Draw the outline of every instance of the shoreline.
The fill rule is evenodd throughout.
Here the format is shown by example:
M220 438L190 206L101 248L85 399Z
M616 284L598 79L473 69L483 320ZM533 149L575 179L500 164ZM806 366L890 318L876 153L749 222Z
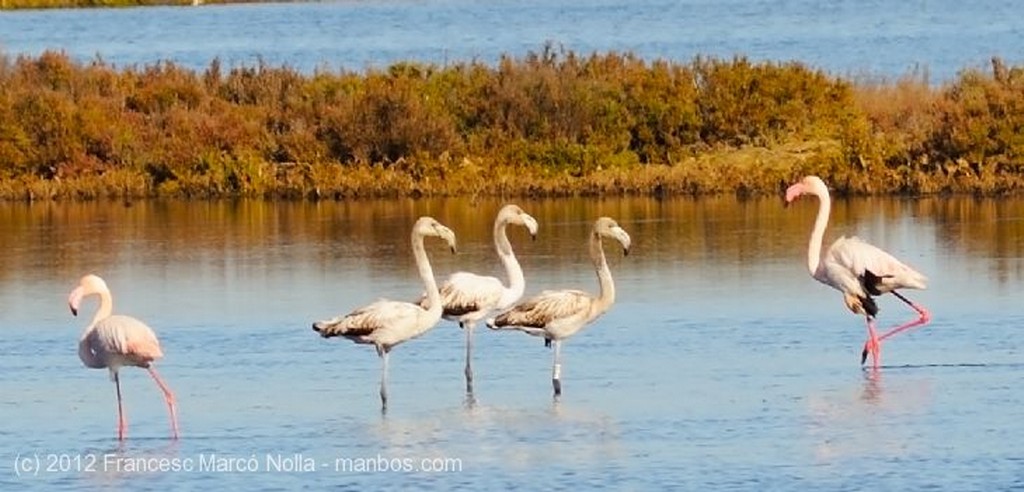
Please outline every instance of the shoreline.
M72 178L60 181L30 177L0 179L0 202L14 202L171 199L204 200L240 199L338 201L377 199L464 197L486 198L643 197L691 197L734 196L738 198L751 198L781 195L787 185L814 171L801 168L756 170L743 165L724 169L711 166L718 156L703 156L675 166L660 165L640 169L598 170L586 176L484 175L477 170L448 172L445 177L438 176L418 179L406 172L370 166L343 169L336 165L297 166L269 183L261 184L259 189L242 185L235 190L205 183L178 184L153 188L145 176L119 171L96 177ZM837 178L827 183L836 197L871 196L962 196L991 197L1024 195L1024 180L1008 179L996 190L977 181L940 180L923 174L900 176L895 173L885 187L851 188L850 181ZM308 180L314 174L331 177L316 185ZM768 153L767 148L755 151Z

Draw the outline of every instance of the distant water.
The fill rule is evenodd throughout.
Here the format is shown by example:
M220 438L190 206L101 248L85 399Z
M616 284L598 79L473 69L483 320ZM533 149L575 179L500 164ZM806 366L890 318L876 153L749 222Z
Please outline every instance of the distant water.
M698 55L732 56L739 53L758 60L799 61L842 75L900 76L912 70L926 71L933 82L945 80L966 67L987 67L992 55L1020 64L1024 50L1024 25L1020 3L1013 0L909 0L824 1L820 0L640 0L631 2L554 0L498 1L449 0L431 1L384 0L157 8L21 11L0 13L0 48L8 53L37 54L46 49L64 50L83 61L98 57L120 66L170 60L197 69L205 68L216 56L229 65L254 65L259 59L276 66L285 64L307 72L319 67L358 70L405 60L439 63L472 60L493 62L502 54L520 56L549 42L580 52L630 51L649 59L659 58L686 62Z
M930 275L930 289L906 293L933 310L934 320L927 328L886 342L881 374L872 378L858 367L864 322L846 311L839 294L809 279L804 251L815 208L811 202L783 208L778 200L636 198L520 201L541 223L536 242L519 229L509 233L526 273L528 294L549 288L597 289L584 250L588 226L599 215L614 216L635 241L629 257L607 248L619 298L609 313L564 345L564 397L554 404L550 384L551 353L538 338L479 329L476 347L477 404L465 405L462 379L463 335L448 322L392 352L390 412L382 417L377 396L379 361L371 348L317 337L308 323L384 297L413 300L421 292L409 254L408 229L418 215L431 214L456 230L461 251L455 256L434 241L426 245L439 278L459 268L500 275L489 233L498 201L438 200L365 201L340 203L184 202L0 204L0 458L0 490L96 490L293 489L301 483L316 489L553 490L605 489L764 490L1007 490L1024 488L1024 335L1024 308L1024 200L872 199L836 202L830 236L858 233ZM77 337L94 312L90 301L76 319L67 311L67 295L82 273L102 273L114 291L115 310L149 321L161 338L167 357L157 365L178 397L183 438L171 443L161 394L142 370L122 371L130 440L122 445L115 440L115 391L105 371L83 368L76 355ZM913 314L890 296L880 299L882 325L902 321Z

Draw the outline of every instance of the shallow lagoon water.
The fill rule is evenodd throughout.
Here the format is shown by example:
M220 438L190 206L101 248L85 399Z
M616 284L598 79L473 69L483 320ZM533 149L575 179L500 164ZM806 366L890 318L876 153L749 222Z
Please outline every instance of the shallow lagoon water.
M392 352L390 411L381 415L377 391L380 363L372 349L342 340L323 340L309 329L311 320L344 312L380 297L414 299L420 292L408 245L408 229L417 216L431 214L455 230L461 248L456 256L434 241L427 245L438 278L458 269L501 274L489 236L498 201L467 199L333 203L163 202L2 205L0 209L0 329L1 487L35 485L59 490L192 488L209 485L285 490L301 483L318 487L474 489L506 487L639 489L672 486L689 489L892 489L999 490L1024 486L1024 412L1020 293L1024 269L1024 200L870 199L836 202L830 235L859 234L930 275L931 289L907 293L934 311L930 326L885 343L881 373L863 372L857 364L865 333L862 321L846 311L839 294L813 281L805 270L805 246L816 206L802 201L785 210L779 200L606 199L519 201L542 226L536 242L514 228L510 234L527 276L527 293L566 286L597 290L584 250L587 227L598 215L613 215L635 240L628 258L607 247L620 298L609 313L563 346L563 398L553 403L549 379L551 354L536 337L477 329L475 405L465 401L462 376L463 333L448 321ZM115 439L115 397L106 371L83 368L74 345L95 306L89 302L78 319L69 315L65 298L82 273L103 274L114 292L115 311L143 318L158 332L167 356L157 367L178 395L182 440L171 442L162 398L143 370L122 371L130 438L121 445ZM116 468L138 461L192 463L192 470L144 473ZM881 299L881 324L902 322L913 314L893 298ZM210 469L211 463L254 458L256 468ZM289 461L316 471L275 471Z

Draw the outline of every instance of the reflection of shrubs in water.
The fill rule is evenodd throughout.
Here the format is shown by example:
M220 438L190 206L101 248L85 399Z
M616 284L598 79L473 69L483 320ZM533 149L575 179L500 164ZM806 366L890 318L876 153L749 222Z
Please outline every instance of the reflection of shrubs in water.
M322 71L309 75L263 64L224 69L216 59L202 74L167 63L118 70L100 61L78 64L64 54L48 52L36 57L0 57L0 196L11 199L64 197L143 196L245 196L327 198L469 194L542 195L589 194L774 193L801 174L819 173L840 193L947 192L997 193L1022 190L1024 178L1024 69L993 60L993 72L966 71L942 87L929 86L926 73L912 73L896 81L844 80L796 63L755 63L741 57L729 60L699 57L688 63L642 60L630 54L579 55L549 47L521 58L505 57L493 66L472 62L438 66L408 62L359 73Z

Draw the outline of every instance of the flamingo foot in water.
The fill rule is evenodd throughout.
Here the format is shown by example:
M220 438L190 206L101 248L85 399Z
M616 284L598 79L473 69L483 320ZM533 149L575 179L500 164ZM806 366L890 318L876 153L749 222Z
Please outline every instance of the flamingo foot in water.
M879 366L880 352L880 346L881 342L897 334L929 323L931 319L931 314L926 308L910 301L895 291L892 293L905 302L919 314L918 318L903 324L893 327L880 336L877 336L873 325L873 320L869 319L868 323L869 333L869 339L865 344L862 354L862 359L861 364L863 365L869 352L873 355L873 366L876 370Z
M874 321L869 318L867 324L869 333L869 337L864 346L862 352L861 365L864 365L869 354L872 356L872 368L876 370L880 367L880 347L881 343L874 326Z

